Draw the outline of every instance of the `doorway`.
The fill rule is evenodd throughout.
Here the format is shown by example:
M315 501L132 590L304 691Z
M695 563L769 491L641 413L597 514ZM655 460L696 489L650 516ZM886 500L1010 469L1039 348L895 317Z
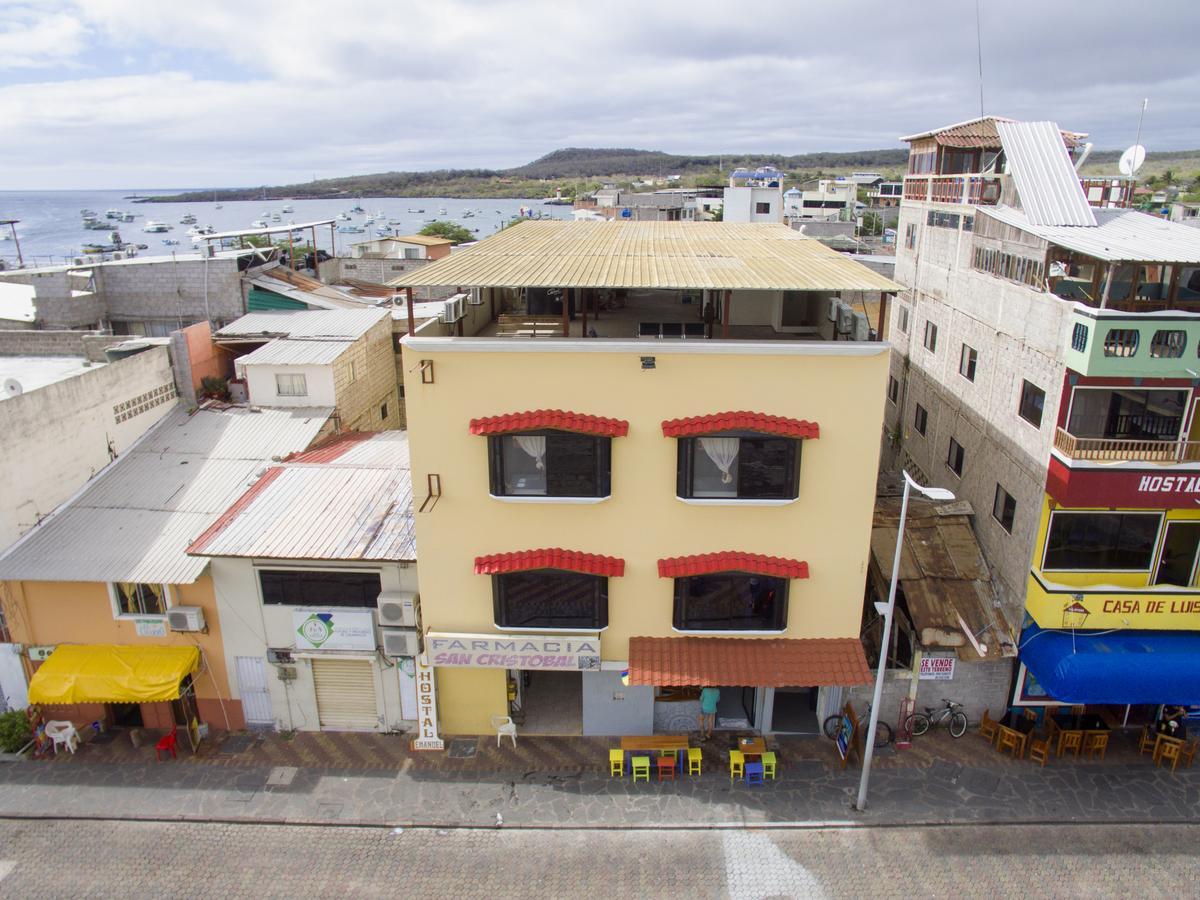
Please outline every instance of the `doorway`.
M520 734L582 735L582 700L583 696L582 673L574 671L532 670L519 670L518 675L520 686L518 693L519 710L524 715L519 727Z
M1200 522L1168 522L1159 562L1154 581L1155 586L1161 584L1188 587L1192 585L1195 577L1197 550L1200 545Z
M110 703L109 707L111 711L113 725L117 727L130 728L138 728L145 727L140 703Z
M757 695L756 688L740 686L721 686L715 725L716 730L746 730L754 727Z
M774 702L770 729L774 732L797 734L820 734L820 724L817 712L819 688L814 687L808 688L777 688L774 693Z

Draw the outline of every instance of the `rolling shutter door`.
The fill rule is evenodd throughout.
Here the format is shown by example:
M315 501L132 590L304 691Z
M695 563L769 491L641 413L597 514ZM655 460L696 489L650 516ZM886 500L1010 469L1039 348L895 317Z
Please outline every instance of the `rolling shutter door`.
M320 727L332 730L376 731L379 726L376 699L371 661L347 659L312 659L312 669Z

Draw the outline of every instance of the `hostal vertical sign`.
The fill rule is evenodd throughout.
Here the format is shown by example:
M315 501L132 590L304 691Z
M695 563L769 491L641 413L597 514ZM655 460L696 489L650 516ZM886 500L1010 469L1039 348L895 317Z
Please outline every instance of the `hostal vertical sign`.
M415 659L415 676L417 703L418 737L411 741L410 746L411 750L444 750L444 742L438 735L436 700L436 687L433 668L428 664L427 654L420 654Z

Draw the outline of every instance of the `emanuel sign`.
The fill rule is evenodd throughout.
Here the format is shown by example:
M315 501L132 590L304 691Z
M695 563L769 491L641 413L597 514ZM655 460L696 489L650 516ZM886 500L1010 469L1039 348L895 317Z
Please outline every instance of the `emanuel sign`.
M296 650L361 650L374 651L376 647L372 612L368 610L349 610L341 608L327 609L298 609L293 609L293 625L296 637L294 643Z
M600 641L597 635L572 636L456 634L431 632L426 635L426 647L430 664L435 667L487 667L521 669L600 670Z

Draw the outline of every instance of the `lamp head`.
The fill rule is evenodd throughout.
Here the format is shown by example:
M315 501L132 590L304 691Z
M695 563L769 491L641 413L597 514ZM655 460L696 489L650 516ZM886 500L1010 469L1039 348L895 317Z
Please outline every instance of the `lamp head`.
M926 487L919 484L910 477L905 470L902 474L905 481L909 486L931 500L950 501L955 499L954 493L944 488L930 487Z

